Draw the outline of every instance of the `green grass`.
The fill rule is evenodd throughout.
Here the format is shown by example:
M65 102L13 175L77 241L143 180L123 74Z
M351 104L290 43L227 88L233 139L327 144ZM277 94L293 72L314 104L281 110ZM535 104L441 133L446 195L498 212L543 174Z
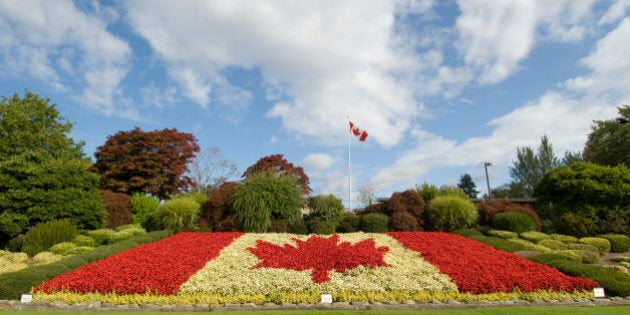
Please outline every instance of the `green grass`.
M291 315L303 314L308 315L327 315L350 314L366 314L370 315L377 314L403 315L412 314L437 315L455 314L490 315L508 314L513 315L558 315L562 314L581 315L601 315L614 314L619 315L630 314L630 306L557 306L553 307L541 306L527 306L525 307L504 307L482 308L454 309L432 310L376 310L356 311L334 310L275 310L253 311L237 311L211 312L214 314L221 314L238 315L243 314L254 315L270 315L274 314ZM61 313L71 315L82 315L93 314L93 311L58 311L0 311L0 315L57 315ZM153 312L142 311L140 312L124 312L106 311L107 315L140 315L165 314L159 311ZM190 315L190 312L168 312L168 314L175 315Z

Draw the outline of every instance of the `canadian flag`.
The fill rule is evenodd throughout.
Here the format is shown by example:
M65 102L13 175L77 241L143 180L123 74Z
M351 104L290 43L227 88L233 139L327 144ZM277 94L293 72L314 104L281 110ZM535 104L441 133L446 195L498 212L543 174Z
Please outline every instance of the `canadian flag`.
M361 129L355 125L354 124L354 123L350 121L349 123L350 127L350 133L356 137L357 137L359 141L364 142L366 139L368 135L368 133L364 130Z

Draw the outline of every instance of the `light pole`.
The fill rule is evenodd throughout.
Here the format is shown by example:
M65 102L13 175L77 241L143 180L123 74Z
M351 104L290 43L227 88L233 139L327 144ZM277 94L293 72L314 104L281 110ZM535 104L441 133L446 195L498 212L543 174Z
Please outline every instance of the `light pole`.
M492 200L491 190L489 181L488 170L488 166L491 166L491 163L489 162L484 162L485 173L486 177L487 186L488 196L488 200Z

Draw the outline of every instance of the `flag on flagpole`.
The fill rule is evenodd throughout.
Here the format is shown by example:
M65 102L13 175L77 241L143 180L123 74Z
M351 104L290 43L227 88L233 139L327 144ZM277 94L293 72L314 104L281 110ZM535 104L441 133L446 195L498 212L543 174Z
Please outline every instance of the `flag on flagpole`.
M358 127L351 121L349 121L350 127L350 133L356 137L359 141L364 142L366 139L368 135L368 133L364 130L363 130Z

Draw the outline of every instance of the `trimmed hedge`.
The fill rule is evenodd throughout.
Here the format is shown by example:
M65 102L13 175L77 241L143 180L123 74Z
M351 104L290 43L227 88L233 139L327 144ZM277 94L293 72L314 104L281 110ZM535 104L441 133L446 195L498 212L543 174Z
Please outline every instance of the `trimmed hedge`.
M600 238L607 239L610 243L611 247L610 248L610 252L615 253L622 253L626 252L630 250L630 237L626 235L618 234L606 234L597 236Z
M572 244L577 242L578 238L573 236L561 234L557 234L553 233L555 234L549 234L549 235L552 239L560 241L566 244Z
M580 243L586 244L594 246L598 248L600 254L605 254L609 253L611 248L611 244L607 239L595 237L583 237L578 240L579 244Z
M0 299L15 300L20 300L21 294L30 292L32 288L61 274L75 269L81 266L137 246L138 244L154 242L171 235L171 231L158 231L136 236L129 240L112 245L101 246L89 252L65 258L56 262L44 265L37 265L15 272L0 274Z
M537 243L542 240L551 238L550 236L544 233L533 231L529 231L521 233L520 232L520 237L524 239L528 240L532 242Z
M564 250L568 249L568 245L560 241L551 239L543 239L536 244L542 246L549 248L553 250Z
M518 233L510 231L498 230L489 230L485 232L487 235L501 238L506 239L517 239L518 237Z

